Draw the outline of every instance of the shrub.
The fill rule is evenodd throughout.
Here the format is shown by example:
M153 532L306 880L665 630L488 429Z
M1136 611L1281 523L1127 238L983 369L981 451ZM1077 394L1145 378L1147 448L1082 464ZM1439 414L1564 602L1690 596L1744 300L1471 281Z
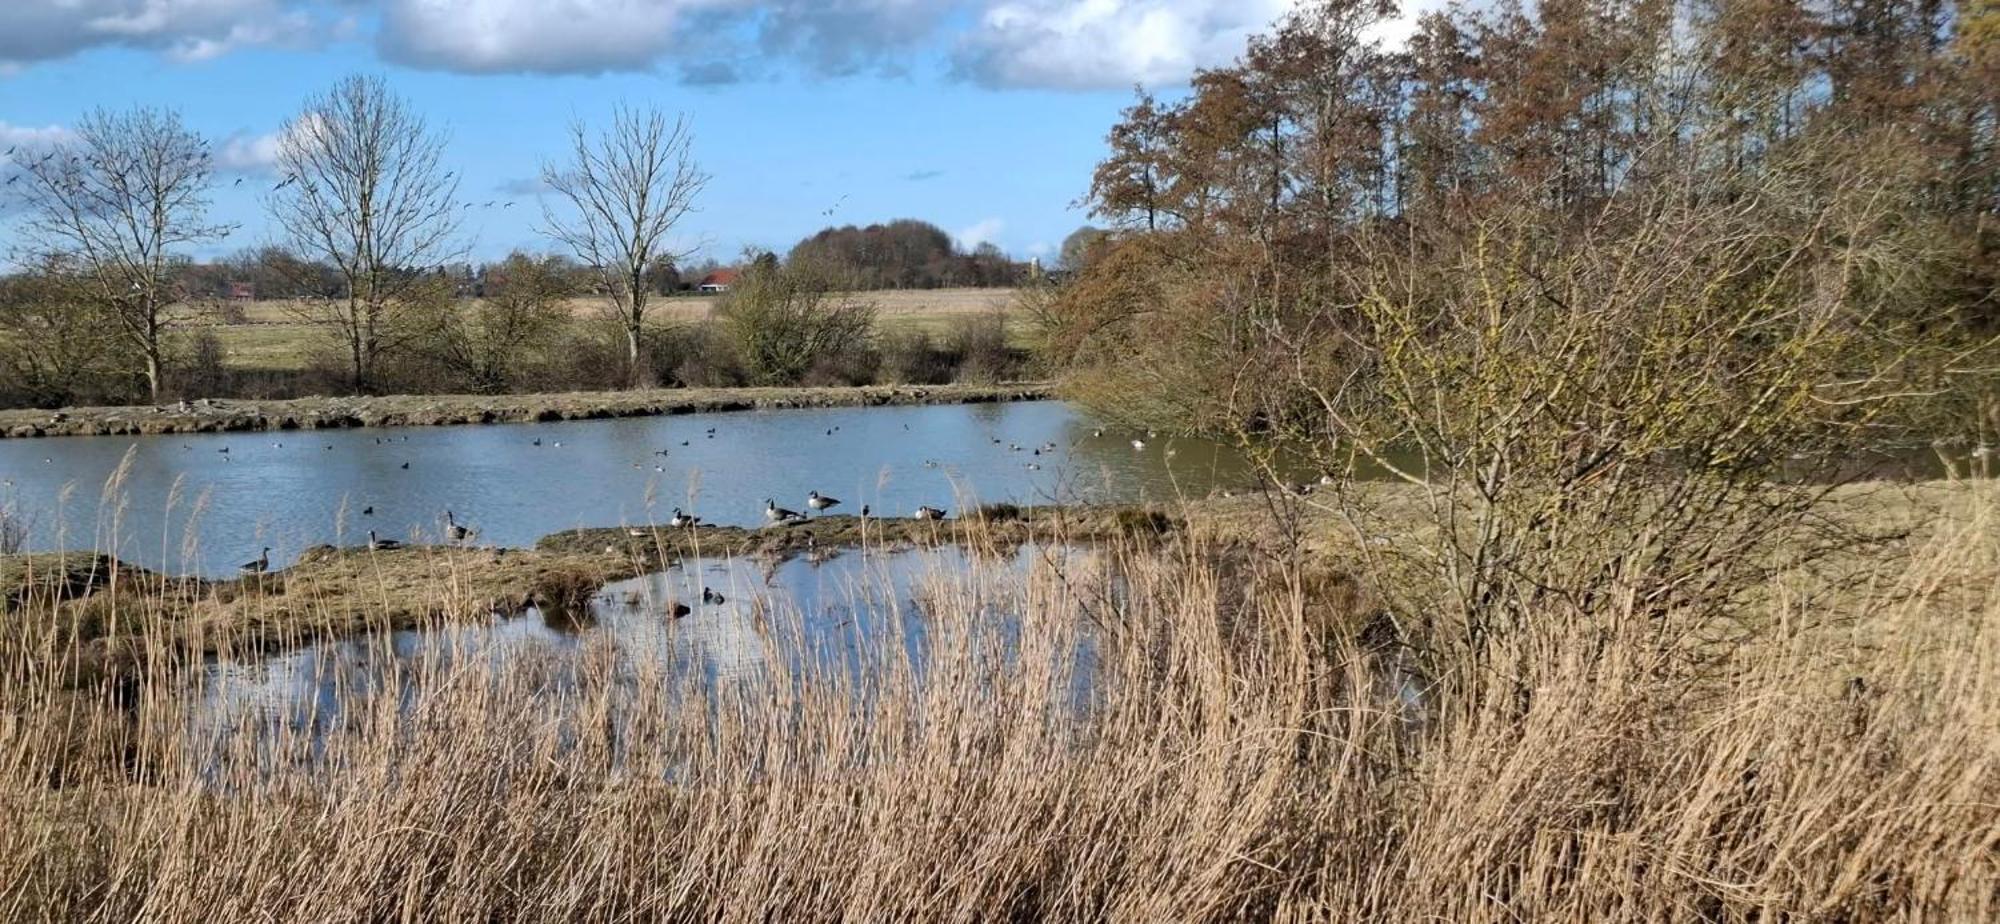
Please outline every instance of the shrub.
M874 320L874 306L831 291L822 276L809 267L779 266L773 261L761 261L746 269L715 309L735 347L735 353L752 385L790 385L799 383L819 364L853 362L853 357L866 351Z
M961 382L992 383L1011 377L1016 365L1009 347L1006 327L1007 317L1003 310L995 309L973 316L957 319L952 326L949 349L956 361L955 379Z

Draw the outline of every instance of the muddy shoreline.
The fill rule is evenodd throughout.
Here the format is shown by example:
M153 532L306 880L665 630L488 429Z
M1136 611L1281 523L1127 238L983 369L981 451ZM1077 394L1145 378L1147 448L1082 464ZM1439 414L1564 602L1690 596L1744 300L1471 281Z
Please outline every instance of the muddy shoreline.
M81 407L58 410L17 409L0 411L0 438L209 433L417 426L449 426L641 417L752 410L962 404L1053 399L1054 387L1044 383L1012 383L1000 385L881 386L805 388L677 389L513 395L422 395L319 397L269 401L207 400L158 406Z

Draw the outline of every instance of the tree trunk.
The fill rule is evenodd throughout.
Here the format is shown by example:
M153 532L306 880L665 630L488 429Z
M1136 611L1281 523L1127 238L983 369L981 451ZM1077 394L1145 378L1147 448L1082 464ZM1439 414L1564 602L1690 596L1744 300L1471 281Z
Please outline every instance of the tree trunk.
M641 326L635 317L627 320L626 330L628 341L628 375L627 380L628 388L640 388L641 371L640 366L641 352L640 348L641 334Z

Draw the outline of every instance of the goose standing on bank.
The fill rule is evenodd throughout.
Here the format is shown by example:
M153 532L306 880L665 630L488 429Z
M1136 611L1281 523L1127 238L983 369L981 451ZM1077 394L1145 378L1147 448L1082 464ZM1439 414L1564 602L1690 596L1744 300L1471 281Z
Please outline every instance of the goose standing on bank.
M825 496L815 490L810 492L807 498L807 505L811 511L822 512L838 505L840 501L836 498Z
M239 572L246 574L260 574L268 571L270 563L269 558L270 547L264 547L257 559L239 565Z
M368 533L368 543L367 548L371 551L390 551L399 549L403 546L399 541L392 539L381 539L377 537L376 531L371 529Z
M467 541L475 533L474 529L456 522L454 513L448 509L447 518L446 537L452 541L461 543Z
M786 524L800 522L805 519L801 514L787 509L778 507L773 499L768 498L765 513L766 520L777 524Z
M946 511L942 509L932 507L925 505L918 508L915 514L915 519L936 521L945 519L946 515Z

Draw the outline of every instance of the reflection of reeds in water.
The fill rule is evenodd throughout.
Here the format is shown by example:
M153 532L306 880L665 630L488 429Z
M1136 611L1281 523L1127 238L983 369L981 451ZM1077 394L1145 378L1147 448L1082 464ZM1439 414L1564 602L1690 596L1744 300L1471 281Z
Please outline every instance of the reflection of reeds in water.
M1429 665L1485 681L1425 688L1340 583L1187 539L1108 549L1086 561L1033 557L1024 573L972 556L968 571L921 579L916 620L880 619L814 658L792 659L803 619L777 602L694 618L729 618L766 650L765 669L721 685L631 653L633 641L590 632L563 658L500 658L496 646L424 649L388 675L338 671L333 696L220 725L188 721L207 644L168 600L178 585L119 581L86 555L25 581L0 641L0 918L15 920L505 919L1331 919L1992 919L2000 880L2000 601L1990 593L2000 542L1984 515L1922 555L1880 620L1897 629L1857 652L1791 633L1742 648L1722 670L1690 682L1660 644L1674 629L1610 614L1518 643L1497 640L1479 665ZM441 549L427 608L456 613L460 570L482 553ZM100 621L114 617L150 642L104 665ZM292 594L280 577L222 592L251 607ZM393 636L358 635L346 658L386 658ZM222 644L221 658L252 661L265 641ZM305 681L264 676L275 701ZM1768 615L1779 625L1799 616L1778 599ZM1952 576L1985 575L1971 598Z

